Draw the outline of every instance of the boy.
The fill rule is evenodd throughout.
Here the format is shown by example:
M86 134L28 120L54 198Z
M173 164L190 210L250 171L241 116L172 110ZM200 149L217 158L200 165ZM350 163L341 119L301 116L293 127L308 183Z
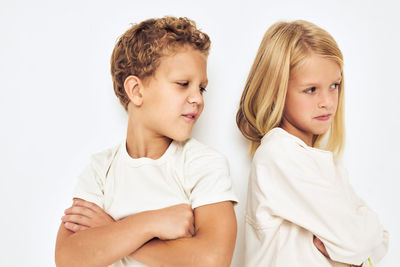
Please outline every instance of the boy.
M121 36L114 49L111 60L111 70L115 92L128 114L128 126L126 140L116 148L94 155L90 165L80 177L74 193L74 204L66 210L58 233L55 253L57 266L106 266L114 263L119 266L230 266L236 237L236 220L232 202L237 202L232 190L228 167L225 158L206 146L189 137L193 126L203 110L203 93L207 84L206 66L210 43L208 36L197 29L194 22L186 18L165 17L160 19L150 19L134 26Z

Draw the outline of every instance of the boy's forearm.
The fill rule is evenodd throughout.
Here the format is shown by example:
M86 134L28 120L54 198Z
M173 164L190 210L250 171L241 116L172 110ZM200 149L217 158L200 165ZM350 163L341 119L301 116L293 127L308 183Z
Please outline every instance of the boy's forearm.
M229 201L202 206L195 209L195 216L196 234L191 238L184 238L167 241L163 241L156 239L149 242L128 256L149 266L178 267L194 267L198 266L217 267L229 267L230 265L235 245L237 228L236 223L236 217L234 212L232 203Z
M217 267L229 267L231 262L235 242L234 238L229 246L214 244L196 236L191 238L183 238L175 240L165 241L154 239L130 255L130 257L144 264L155 267L194 267L198 266Z
M90 229L73 233L66 229L61 224L57 239L55 258L57 266L82 266L83 262L85 266L106 266L111 264L127 255L141 246L153 237L144 214L139 214L125 218L122 220L105 226L92 228Z

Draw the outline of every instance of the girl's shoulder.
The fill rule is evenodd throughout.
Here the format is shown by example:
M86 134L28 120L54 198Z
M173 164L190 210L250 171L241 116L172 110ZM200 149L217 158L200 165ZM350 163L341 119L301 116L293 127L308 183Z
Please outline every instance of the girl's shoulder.
M291 161L309 163L312 161L333 161L332 153L328 151L315 148L309 146L299 138L287 132L284 129L277 127L271 130L262 138L261 143L254 156L253 161L279 161L283 160L286 162Z
M274 155L278 155L285 154L289 152L301 152L306 150L307 145L303 141L296 137L288 133L284 129L277 127L271 130L261 139L261 143L256 152L254 156L255 158L260 156L262 157Z

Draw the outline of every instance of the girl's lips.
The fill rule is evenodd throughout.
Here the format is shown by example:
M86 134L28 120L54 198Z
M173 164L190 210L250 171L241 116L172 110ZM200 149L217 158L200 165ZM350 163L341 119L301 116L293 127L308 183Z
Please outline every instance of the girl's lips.
M331 115L329 114L325 115L324 115L316 117L314 118L321 121L325 121L330 119Z

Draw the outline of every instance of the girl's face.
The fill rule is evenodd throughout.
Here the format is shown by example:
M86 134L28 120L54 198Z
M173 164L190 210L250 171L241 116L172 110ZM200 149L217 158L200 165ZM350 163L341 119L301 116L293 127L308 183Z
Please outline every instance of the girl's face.
M339 65L332 60L312 52L310 55L297 70L292 73L291 72L286 98L282 124L281 127L287 131L303 140L307 145L312 146L313 136L323 134L328 131L337 109L339 92L339 85L341 81L341 70Z

